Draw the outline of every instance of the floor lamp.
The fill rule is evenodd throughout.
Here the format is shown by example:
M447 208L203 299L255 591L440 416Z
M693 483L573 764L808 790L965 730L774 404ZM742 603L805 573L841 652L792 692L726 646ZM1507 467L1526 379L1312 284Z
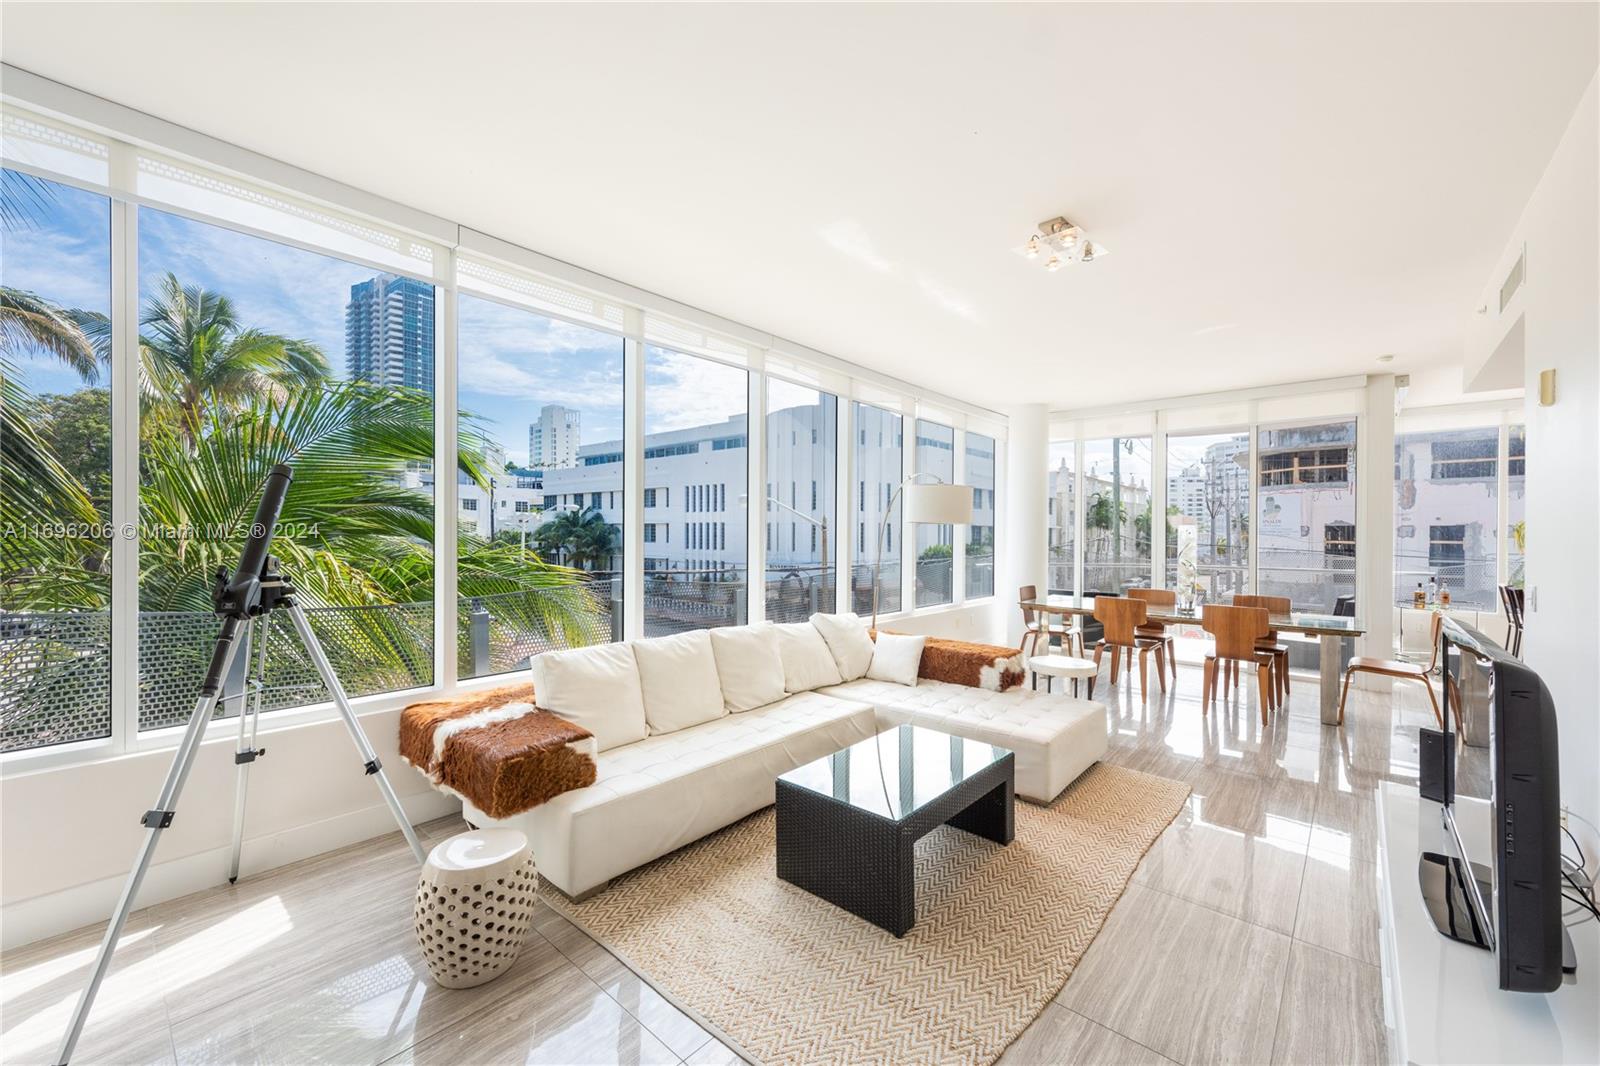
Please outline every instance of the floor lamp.
M876 629L879 606L880 574L886 532L895 501L903 496L906 524L970 525L974 516L972 487L945 483L930 473L917 473L903 480L891 496L880 520L877 539L877 550L873 573L873 603L872 628ZM917 483L917 478L934 478L936 483L930 484Z

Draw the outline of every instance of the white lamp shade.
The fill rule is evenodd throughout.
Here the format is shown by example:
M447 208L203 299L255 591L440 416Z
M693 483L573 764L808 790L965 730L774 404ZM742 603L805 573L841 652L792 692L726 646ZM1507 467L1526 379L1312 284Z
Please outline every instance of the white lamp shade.
M973 521L973 489L963 485L913 483L906 486L903 493L905 521L909 523L946 525L969 524Z

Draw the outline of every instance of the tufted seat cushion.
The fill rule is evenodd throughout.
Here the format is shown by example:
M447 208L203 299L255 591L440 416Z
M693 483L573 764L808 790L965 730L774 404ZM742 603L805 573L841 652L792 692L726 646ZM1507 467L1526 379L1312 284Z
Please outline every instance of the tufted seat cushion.
M879 727L870 704L808 692L792 695L768 705L600 752L595 758L597 779L590 787L567 792L510 819L490 820L468 802L463 813L474 825L492 824L518 827L528 835L541 875L569 894L581 893L773 803L777 775L875 734Z
M817 691L827 695L873 705L882 725L911 723L1014 750L1016 794L1039 803L1048 803L1108 749L1106 708L1101 703L1025 689L1000 692L923 679L913 687L863 678Z

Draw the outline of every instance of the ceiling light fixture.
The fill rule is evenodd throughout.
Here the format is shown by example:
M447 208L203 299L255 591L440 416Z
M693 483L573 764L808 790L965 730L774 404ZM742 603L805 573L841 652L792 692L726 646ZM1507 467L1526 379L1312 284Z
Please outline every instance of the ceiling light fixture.
M1059 216L1038 224L1037 230L1015 251L1027 259L1036 259L1043 253L1050 253L1045 261L1046 271L1054 272L1067 262L1090 263L1108 253L1105 247L1090 240L1081 228Z

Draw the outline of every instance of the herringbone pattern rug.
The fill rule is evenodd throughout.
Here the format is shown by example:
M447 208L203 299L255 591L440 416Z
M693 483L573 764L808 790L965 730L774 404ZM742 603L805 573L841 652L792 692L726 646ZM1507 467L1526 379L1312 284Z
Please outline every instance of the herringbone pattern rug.
M575 904L551 891L549 901L650 979L664 993L723 1033L759 1063L990 1063L1038 1015L1065 983L1149 846L1180 809L1190 789L1184 783L1098 763L1047 808L1017 802L1015 842L1005 848L945 826L918 844L916 925L900 940L783 881L775 876L774 815L770 808L619 879L590 901Z

